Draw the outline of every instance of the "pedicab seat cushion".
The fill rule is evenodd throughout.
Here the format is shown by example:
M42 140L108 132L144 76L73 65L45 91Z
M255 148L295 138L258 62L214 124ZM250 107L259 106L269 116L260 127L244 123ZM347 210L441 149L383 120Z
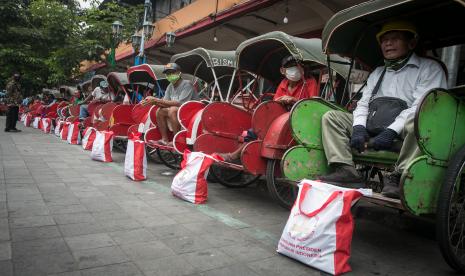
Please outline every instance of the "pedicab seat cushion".
M368 149L366 152L360 153L356 150L352 150L353 157L355 162L366 163L372 163L390 165L394 165L398 159L400 150L402 146L403 141L399 140L395 141L394 145L391 150L376 151L372 149Z

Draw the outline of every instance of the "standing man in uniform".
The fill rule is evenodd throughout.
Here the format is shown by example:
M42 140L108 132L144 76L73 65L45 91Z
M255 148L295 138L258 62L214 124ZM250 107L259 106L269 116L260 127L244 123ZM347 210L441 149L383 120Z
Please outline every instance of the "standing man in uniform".
M155 105L159 106L156 116L157 122L157 127L159 128L162 138L158 143L164 145L170 144L168 133L168 125L170 125L173 133L177 133L180 130L181 126L177 118L177 112L180 106L184 103L191 100L197 100L198 96L194 88L192 81L183 79L181 75L181 69L179 65L175 63L169 63L165 65L163 73L166 74L167 79L170 83L166 90L165 96L161 99L150 96L146 97L141 103L143 105Z
M7 100L8 109L7 113L6 120L5 132L21 132L16 127L16 123L18 120L19 106L22 102L22 97L20 81L21 77L19 73L15 73L10 81L6 84L7 97L6 102Z

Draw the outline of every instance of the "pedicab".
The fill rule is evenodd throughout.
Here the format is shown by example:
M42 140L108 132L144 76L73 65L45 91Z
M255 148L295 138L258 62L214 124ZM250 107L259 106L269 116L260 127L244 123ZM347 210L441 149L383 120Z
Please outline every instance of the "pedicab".
M421 155L411 161L401 175L400 184L400 199L387 198L377 193L365 199L374 203L401 210L415 216L435 220L437 240L443 256L448 264L458 272L465 273L464 223L465 219L465 185L463 176L465 168L465 86L461 85L443 89L432 89L423 96L418 105L414 116L414 131ZM406 18L418 27L423 48L434 53L436 49L465 43L465 6L458 1L436 0L386 0L367 2L342 11L334 15L327 23L323 32L323 49L325 53L338 54L350 57L352 62L359 61L373 69L383 61L375 36L381 25L388 20ZM288 150L283 156L282 165L284 177L292 181L298 181L305 178L312 179L328 172L328 165L322 144L321 123L322 116L328 111L342 108L322 99L307 99L295 105L291 112L291 128L293 137L299 144ZM359 169L363 172L368 185L378 192L383 184L383 171L392 171L399 154L397 151L379 151L369 150L364 153L353 152L353 159Z
M84 119L83 124L84 128L90 126L99 127L100 122L99 118L100 112L104 104L102 102L96 101L91 101L87 106L87 110L89 115L88 117ZM90 81L90 86L89 86L91 93L93 92L95 88L99 86L101 81L108 81L106 76L102 75L94 75ZM112 93L111 91L108 93ZM101 128L105 128L104 126Z
M276 180L280 171L279 161L286 149L294 143L288 126L289 114L289 107L273 101L256 100L245 105L236 105L232 103L213 103L207 106L202 115L202 122L205 133L198 137L194 146L195 151L226 153L235 151L242 147L240 162L220 162L211 168L211 172L223 185L231 187L243 187L252 183L262 175L266 175L267 182L271 195L279 200L282 192L276 189ZM318 83L316 90L320 91L321 78L326 72L326 56L321 52L321 39L304 39L291 36L282 32L272 32L244 41L238 47L236 51L237 71L247 71L278 86L283 77L280 72L281 62L286 56L293 56L295 60L304 65L306 73L314 75ZM252 128L257 137L255 141L245 142L242 133ZM340 74L346 73L348 68L342 64L334 64L333 69ZM275 89L262 91L258 94L267 95ZM252 88L252 95L259 89L258 85ZM342 63L346 61L338 57L333 58Z
M203 110L208 103L217 100L222 101L226 100L228 91L234 88L234 84L237 86L238 81L230 81L234 78L235 66L235 60L234 51L219 51L209 50L202 48L197 48L190 51L178 54L172 56L170 62L177 63L181 67L184 78L192 79L195 81L194 85L201 101L189 101L184 103L180 106L177 114L178 120L181 126L181 130L177 133L169 133L172 140L172 145L162 145L155 142L161 139L161 134L156 126L147 131L145 137L146 143L149 148L151 153L155 152L159 155L162 162L169 167L173 169L179 169L184 149L191 148L195 141L196 137L201 134L202 129L201 118ZM157 106L151 111L151 115L156 115ZM153 116L152 122L156 122Z

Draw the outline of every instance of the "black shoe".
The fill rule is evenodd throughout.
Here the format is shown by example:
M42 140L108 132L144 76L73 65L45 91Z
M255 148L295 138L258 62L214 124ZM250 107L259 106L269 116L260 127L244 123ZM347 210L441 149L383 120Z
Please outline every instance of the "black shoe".
M6 129L3 131L7 132L10 132L10 129Z
M381 193L384 196L397 199L400 197L400 191L399 186L401 175L401 173L395 172L386 176L383 189Z
M364 180L357 170L353 166L342 164L335 164L330 166L334 168L333 172L327 175L321 176L317 178L323 182L336 185L341 187L350 188L364 188L365 186Z
M15 129L8 130L11 132L21 132L21 130L19 130L15 128Z

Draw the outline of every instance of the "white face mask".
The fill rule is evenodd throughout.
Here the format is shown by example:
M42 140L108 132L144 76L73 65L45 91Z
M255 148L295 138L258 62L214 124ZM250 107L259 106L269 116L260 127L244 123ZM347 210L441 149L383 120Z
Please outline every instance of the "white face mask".
M297 66L293 66L285 69L285 75L288 80L293 81L298 81L300 80L302 76L300 71L298 67Z

